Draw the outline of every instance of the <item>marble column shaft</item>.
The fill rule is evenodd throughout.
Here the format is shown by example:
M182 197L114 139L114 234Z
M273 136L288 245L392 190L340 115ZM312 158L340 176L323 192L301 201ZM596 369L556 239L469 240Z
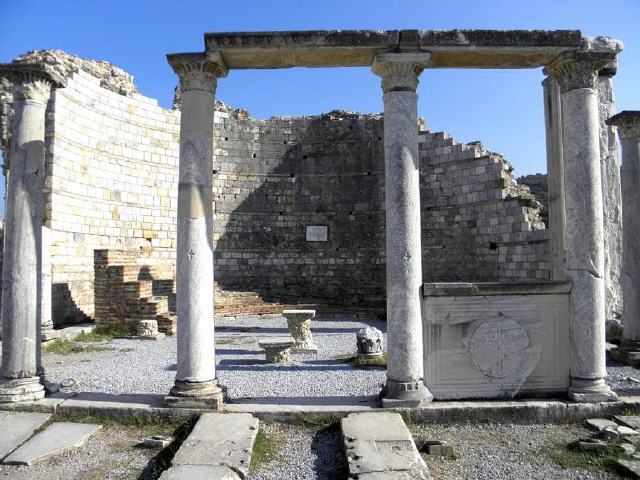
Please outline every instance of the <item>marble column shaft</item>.
M217 384L215 367L214 326L214 270L212 194L214 100L218 77L227 72L217 63L201 58L176 59L170 55L169 61L180 78L182 99L181 114L176 256L177 320L177 367L176 382L168 398L187 397L191 399L202 398L206 405L211 398L214 406L219 406L216 399L221 395Z
M547 77L543 82L547 162L548 202L551 260L551 280L564 280L564 238L565 234L564 173L562 154L562 118L560 92L557 80L552 77Z
M604 381L606 374L605 341L605 304L603 207L600 156L600 128L598 112L597 71L603 66L601 55L575 54L558 59L546 69L559 81L561 96L565 208L565 277L573 283L570 298L570 321L569 328L571 348L569 397L577 401L602 401L616 398Z
M623 215L623 264L622 280L624 304L624 313L623 344L636 351L640 349L640 203L640 111L624 111L608 120L609 125L618 127L618 133L622 149L622 185Z
M606 124L607 119L615 115L615 99L613 87L613 77L618 66L614 63L599 72L598 83L600 130L601 175L602 179L605 265L605 283L606 315L605 320L612 320L621 318L623 308L622 301L623 296L621 283L623 238L622 225L622 208L621 177L615 128Z
M419 403L433 398L424 385L423 344L421 306L421 286L422 280L419 172L419 162L417 138L417 93L418 77L429 59L429 53L407 53L403 54L384 54L377 57L373 66L374 73L382 77L384 108L386 237L387 338L388 342L387 382L383 396L383 403L400 405Z
M13 122L10 167L6 199L2 304L3 342L0 387L0 401L33 400L44 397L44 391L38 376L40 363L40 310L42 238L44 169L45 163L45 113L52 86L47 78L39 75L14 73L10 78L15 82L14 101L15 116Z

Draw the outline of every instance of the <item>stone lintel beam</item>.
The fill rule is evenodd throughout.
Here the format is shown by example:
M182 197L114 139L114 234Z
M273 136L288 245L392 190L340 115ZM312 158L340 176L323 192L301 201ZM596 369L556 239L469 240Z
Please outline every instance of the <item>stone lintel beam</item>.
M536 68L547 64L564 51L579 51L583 40L579 30L546 31L542 30L450 30L446 31L424 30L351 30L324 31L245 32L205 33L205 44L207 51L220 51L230 69L245 69L307 67L370 66L378 54L407 51L429 51L432 55L430 68Z

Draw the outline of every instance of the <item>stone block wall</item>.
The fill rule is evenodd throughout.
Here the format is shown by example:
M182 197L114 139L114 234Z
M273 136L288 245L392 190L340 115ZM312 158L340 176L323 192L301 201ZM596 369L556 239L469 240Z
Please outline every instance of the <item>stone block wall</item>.
M213 177L215 272L219 299L230 298L225 292L255 292L265 303L301 303L339 307L346 311L385 310L385 259L383 117L367 115L338 111L314 117L251 119L246 112L218 104L214 119L214 166ZM180 111L160 108L155 100L139 95L116 68L114 85L110 84L103 64L70 62L67 88L56 90L49 105L47 121L46 224L51 228L52 244L53 320L58 324L102 317L105 305L94 299L102 281L94 265L94 256L103 250L134 252L129 263L173 272L175 261L178 150ZM516 184L507 161L475 144L460 144L444 133L429 133L421 126L420 137L424 277L426 281L548 279L546 232L537 216L538 206L529 192ZM307 241L307 227L326 227L326 241ZM0 132L4 132L10 112L4 91L0 90L5 115L0 117Z

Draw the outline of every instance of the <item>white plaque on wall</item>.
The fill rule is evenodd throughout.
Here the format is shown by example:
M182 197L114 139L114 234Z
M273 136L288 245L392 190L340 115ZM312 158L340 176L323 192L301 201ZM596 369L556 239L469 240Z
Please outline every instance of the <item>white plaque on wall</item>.
M306 226L306 241L315 241L324 242L328 240L328 226Z

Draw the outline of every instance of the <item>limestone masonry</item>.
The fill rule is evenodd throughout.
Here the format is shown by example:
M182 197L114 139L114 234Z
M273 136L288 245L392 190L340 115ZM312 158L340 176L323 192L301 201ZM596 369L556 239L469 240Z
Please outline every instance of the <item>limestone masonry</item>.
M231 292L253 292L265 302L311 304L379 314L385 310L385 247L383 117L379 114L361 114L336 110L319 116L252 119L246 111L233 109L217 101L214 122L213 198L216 294L223 313ZM159 108L157 101L140 95L129 74L105 62L89 61L53 49L20 56L16 61L45 63L67 78L67 87L55 90L47 108L46 131L45 225L51 229L53 319L56 325L84 321L129 316L130 312L117 306L105 295L110 276L103 274L104 258L128 258L112 265L138 265L123 282L173 280L175 265L178 149L180 110ZM502 281L550 278L548 235L540 216L540 205L526 186L518 185L507 160L478 143L462 144L445 132L430 132L423 121L416 125L419 141L423 275L424 281ZM3 83L0 125L6 169L11 163L9 128L12 116L11 90ZM139 298L168 304L166 310L175 308L173 287L164 283L160 292L146 291Z

